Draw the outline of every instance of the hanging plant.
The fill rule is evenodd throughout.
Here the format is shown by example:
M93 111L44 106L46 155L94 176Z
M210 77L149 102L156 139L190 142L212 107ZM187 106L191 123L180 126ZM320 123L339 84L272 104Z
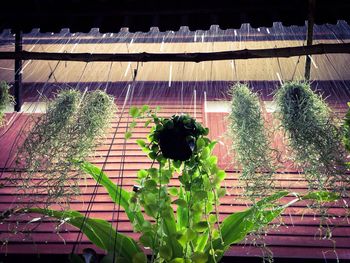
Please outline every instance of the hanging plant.
M274 185L273 182L273 176L275 169L272 158L274 150L270 147L266 132L262 115L258 96L251 91L247 85L238 83L231 88L230 93L232 97L231 104L231 112L229 116L230 124L229 132L233 142L233 149L237 155L238 160L242 167L242 171L240 175L240 179L244 185L245 195L253 202L273 192Z
M90 154L99 141L104 132L107 128L115 111L114 100L102 91L88 92L85 96L78 91L74 90L62 91L57 95L55 100L49 103L47 113L40 117L35 125L20 148L17 158L17 167L21 168L24 172L18 173L19 177L17 181L21 190L28 194L33 198L38 198L47 205L54 203L69 202L72 195L77 195L79 191L78 183L79 173L75 168L72 160L78 159L83 160Z
M96 91L87 93L82 101L77 113L76 123L72 128L70 136L74 142L70 148L70 155L67 156L67 160L82 160L91 154L101 140L105 135L107 128L109 128L110 124L116 113L116 107L113 97L102 91L98 90Z
M344 148L342 144L342 132L332 119L331 111L327 105L320 96L316 95L311 89L309 83L303 82L290 82L282 85L275 95L275 99L280 111L279 117L282 125L286 132L290 146L294 151L294 156L295 162L303 168L310 190L332 190L346 195L346 188L349 182L348 176L345 173L345 165L344 167L345 155Z
M0 84L0 127L4 125L5 110L8 105L10 104L14 104L14 98L9 92L10 87L9 86L5 81L1 81Z
M146 110L152 117L154 125L148 137L148 142L138 139L137 143L148 156L159 164L137 171L138 185L133 192L128 192L111 181L105 173L98 168L85 161L76 161L82 170L91 175L99 185L104 186L112 200L119 206L123 207L136 232L142 233L138 242L116 231L108 221L87 217L76 211L60 211L38 208L24 209L18 212L27 212L39 213L60 219L78 228L97 246L105 250L107 254L103 262L167 262L171 263L184 262L219 262L225 252L230 246L243 240L247 234L264 226L281 214L285 208L299 200L313 199L322 202L335 201L339 196L325 192L310 193L303 198L299 197L287 204L281 205L275 203L281 198L287 195L288 191L282 191L274 194L257 202L249 209L229 215L220 223L218 217L217 205L219 205L219 198L225 195L225 190L220 186L225 177L225 172L217 167L217 158L211 154L215 144L204 135L199 135L189 159L185 161L173 160L165 157L159 149L160 138L156 136L158 123L166 123L166 119L160 118ZM170 187L169 183L175 174L179 175L180 187ZM152 256L149 261L139 245L151 248ZM133 115L140 117L139 110L132 109ZM151 220L145 219L142 208Z
M343 143L347 151L350 152L350 111L349 108L344 118L343 127ZM349 102L347 104L350 108L350 102ZM348 164L349 166L349 163Z
M188 115L175 115L168 119L167 118L163 119L157 120L155 129L151 136L154 145L159 145L161 151L164 157L175 160L184 161L190 159L193 153L197 139L201 136L208 134L208 129L204 129L201 125Z
M231 87L229 93L232 97L231 102L231 111L229 117L230 124L229 127L229 134L232 139L232 147L236 157L241 166L241 172L239 178L243 186L244 194L253 204L262 198L269 195L275 191L274 186L274 180L273 176L275 171L275 167L273 163L273 155L276 151L270 147L260 107L260 103L258 95L252 92L246 84L237 83ZM271 262L273 258L273 254L267 247L264 241L265 234L268 229L261 229L250 234L249 239L251 244L260 248L264 256L264 260ZM260 220L257 217L256 221Z

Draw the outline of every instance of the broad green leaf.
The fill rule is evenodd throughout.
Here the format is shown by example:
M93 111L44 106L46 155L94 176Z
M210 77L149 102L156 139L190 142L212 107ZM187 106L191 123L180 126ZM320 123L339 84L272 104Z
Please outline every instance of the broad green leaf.
M142 169L137 172L137 177L140 179L147 177L148 173L146 170Z
M140 113L139 109L136 107L134 106L130 108L129 113L131 116L131 117L135 118L139 117Z
M197 234L196 232L190 229L187 229L185 234L188 241L191 241L196 238Z
M151 120L147 120L145 123L144 127L148 127L151 122Z
M137 219L137 223L141 225L144 221L144 218L141 212L137 212L129 210L130 193L126 191L112 182L104 172L99 168L95 166L88 162L84 162L77 163L82 170L90 175L100 184L104 186L112 200L117 204L120 204L124 208L127 215L129 219L133 224L136 218Z
M226 174L224 170L219 170L216 175L218 178L220 182L224 180L226 176Z
M168 214L167 216L163 217L163 230L165 234L164 240L169 248L171 249L172 253L172 257L176 257L180 258L183 257L183 251L182 247L176 238L176 234L177 232L175 219L173 210L170 207L167 212Z
M209 231L207 231L205 232L200 235L199 234L196 240L196 244L195 251L199 252L203 252L208 243L209 239Z
M197 150L201 150L205 145L205 140L202 138L198 138L196 142Z
M182 161L178 160L175 161L174 159L173 164L176 169L180 169L181 165L182 165Z
M137 122L136 121L132 121L129 126L129 130L130 128L131 130L135 128L137 124Z
M209 228L208 223L209 222L203 221L196 223L193 227L194 230L198 232L202 232L206 231Z
M205 253L195 252L192 256L191 258L194 263L206 263L208 261L208 257Z
M187 227L188 221L188 209L189 208L185 207L178 206L177 211L177 228L178 230L182 230L182 229ZM179 193L179 198L184 199L185 197L182 187L181 186Z
M168 189L169 194L173 196L177 196L179 193L178 189L176 187L172 187Z
M226 194L226 189L225 188L221 188L217 190L218 198L224 197Z
M181 199L177 199L175 200L171 203L177 204L179 206L183 207L187 207L187 202L185 200Z
M273 202L279 199L288 195L290 193L287 191L280 191L276 193L265 198L264 198L257 202L256 206L259 207L266 207L264 206L269 205Z
M208 146L210 150L211 151L212 151L217 143L217 141L214 141L210 142Z
M89 239L92 243L101 248L113 254L114 248L120 254L118 255L124 257L131 262L134 256L142 251L134 240L126 236L115 231L111 224L107 221L101 219L87 218L82 214L76 211L57 211L48 209L34 208L29 208L28 211L34 213L38 213L42 214L59 219L64 218L66 222L80 229Z
M339 200L340 196L338 193L331 192L325 191L319 191L315 192L311 192L301 198L303 200L314 200L318 202L333 202Z
M157 157L157 153L155 152L150 152L148 155L149 158L153 160L155 160Z
M210 148L208 147L204 147L206 148L202 148L204 149L202 150L200 158L203 160L206 160L210 155Z
M217 216L213 214L210 214L209 217L209 222L213 224L216 223L217 219Z
M261 200L251 208L245 211L235 213L229 216L224 219L221 225L221 235L223 242L219 239L213 240L213 246L214 250L221 250L225 251L225 247L232 245L241 241L245 238L247 234L260 228L264 226L280 215L282 211L287 207L274 204L272 203L277 200L287 195L289 193L286 191L281 191ZM211 248L207 244L206 249L207 253Z
M157 183L156 181L152 179L149 179L144 182L144 187L147 188L155 188L157 187Z
M149 111L150 107L147 105L143 105L141 109L141 112L144 113L148 111Z
M130 139L132 136L132 132L129 131L125 133L125 139Z
M192 263L192 261L188 259L180 258L176 258L171 261L169 262L172 263Z
M158 169L156 168L151 168L147 169L148 172L152 178L157 178L158 176Z
M144 148L146 146L146 142L145 141L141 139L137 139L136 142L141 148Z

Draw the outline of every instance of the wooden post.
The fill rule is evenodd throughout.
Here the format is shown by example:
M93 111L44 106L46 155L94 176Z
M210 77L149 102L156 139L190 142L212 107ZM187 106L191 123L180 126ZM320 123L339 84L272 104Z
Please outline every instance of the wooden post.
M307 46L311 46L313 43L313 32L314 22L315 8L315 4L316 0L309 0L309 10L307 26ZM305 68L305 76L304 74L305 80L309 80L310 79L311 71L311 55L307 55L306 57Z
M264 58L273 58L282 57L284 58L296 56L304 56L314 54L350 54L350 43L337 43L335 44L319 44L308 46L301 46L277 48L259 49L249 49L230 51L211 52L207 53L200 52L192 53L116 53L70 53L34 52L30 51L14 52L0 51L0 60L8 60L12 59L31 60L64 61L97 62L110 62L114 61L131 62L154 62L158 61L169 62L197 62L208 61L231 60L253 59Z
M21 94L22 96L22 60L20 59L15 59L15 76L14 91L15 103L14 110L18 112L22 111L21 110L22 102ZM22 50L22 32L18 30L15 34L15 52L21 52Z

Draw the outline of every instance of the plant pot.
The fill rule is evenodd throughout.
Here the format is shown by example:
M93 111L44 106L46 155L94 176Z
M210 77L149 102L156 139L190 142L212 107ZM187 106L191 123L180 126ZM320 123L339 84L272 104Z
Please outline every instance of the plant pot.
M164 129L159 135L159 145L162 153L165 158L176 160L185 161L191 158L193 152L195 140L193 137L189 139L190 134L182 129Z
M187 115L175 115L168 119L164 119L162 127L157 134L158 142L159 146L164 157L175 160L185 161L191 158L195 147L196 140L199 136L203 134L204 130L195 120Z

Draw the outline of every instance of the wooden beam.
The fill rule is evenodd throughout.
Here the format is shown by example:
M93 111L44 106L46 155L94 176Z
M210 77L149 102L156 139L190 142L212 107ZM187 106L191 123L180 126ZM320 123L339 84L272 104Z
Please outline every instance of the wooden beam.
M313 30L314 26L315 8L316 0L309 0L309 9L307 27L307 46L311 46L313 42ZM311 55L310 55L306 57L305 66L305 74L304 76L306 80L309 80L310 79L311 71Z
M20 58L16 58L15 61L15 74L14 91L15 103L14 110L18 112L22 111L21 110L22 102L21 93L22 95L22 59ZM15 34L15 52L18 53L22 52L22 32L18 30Z
M148 62L157 61L194 62L228 60L256 59L259 58L268 58L301 56L319 54L329 54L350 53L350 43L342 43L338 44L320 44L308 46L301 46L280 48L262 49L248 49L233 51L214 52L204 53L199 52L195 53L122 53L60 53L38 52L19 51L17 52L0 52L0 60L8 60L12 59L21 60L40 60L63 61L97 62L109 62L113 61L130 62Z

